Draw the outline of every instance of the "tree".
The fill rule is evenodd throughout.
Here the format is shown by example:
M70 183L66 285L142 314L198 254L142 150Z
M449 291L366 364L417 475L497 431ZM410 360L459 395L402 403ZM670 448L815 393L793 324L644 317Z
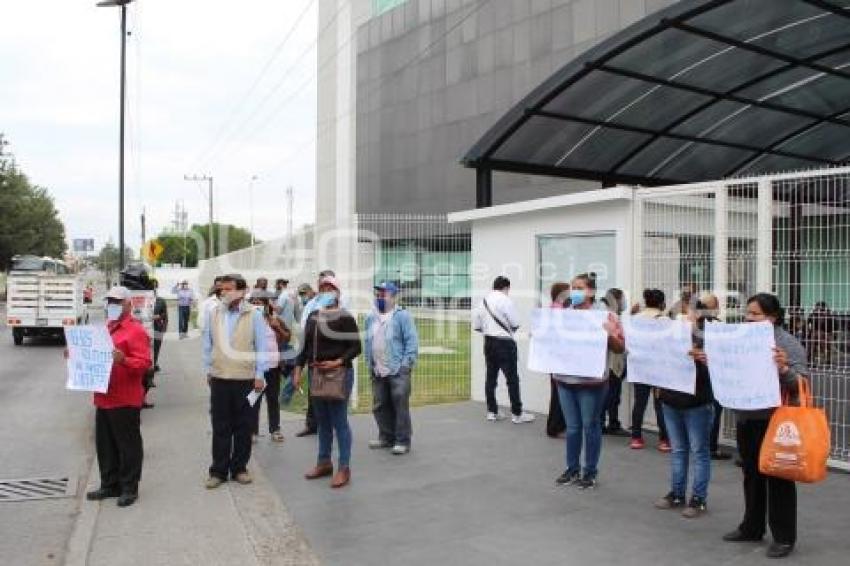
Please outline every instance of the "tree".
M199 225L193 225L186 235L170 232L163 232L156 238L165 249L156 264L183 264L185 258L185 266L192 268L197 267L199 259L204 259L250 247L251 241L251 233L247 230L233 225L213 223L213 231L214 253L210 253L208 244L209 236L209 224ZM254 243L260 243L258 239Z
M118 247L110 241L103 246L94 261L97 268L105 275L108 280L112 280L119 270L119 259ZM125 246L125 263L132 261L134 256L131 248Z
M45 188L32 185L26 175L17 168L12 159L3 153L3 140L0 134L0 270L7 270L12 256L20 254L31 254L41 256L61 257L66 249L64 225L60 219L53 199Z

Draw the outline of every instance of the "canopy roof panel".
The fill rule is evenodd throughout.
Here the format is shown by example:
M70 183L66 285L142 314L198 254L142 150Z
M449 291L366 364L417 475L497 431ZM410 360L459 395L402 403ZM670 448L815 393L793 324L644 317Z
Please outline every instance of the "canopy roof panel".
M684 0L629 27L564 66L507 113L462 159L467 167L597 180L605 183L672 184L785 170L847 164L850 160L850 0Z

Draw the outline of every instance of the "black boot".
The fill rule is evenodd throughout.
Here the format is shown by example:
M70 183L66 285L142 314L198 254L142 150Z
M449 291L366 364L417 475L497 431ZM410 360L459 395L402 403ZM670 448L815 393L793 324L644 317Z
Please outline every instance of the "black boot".
M98 501L103 500L109 498L115 498L121 495L120 489L116 487L111 488L107 487L102 487L98 489L87 493L86 498L90 501Z

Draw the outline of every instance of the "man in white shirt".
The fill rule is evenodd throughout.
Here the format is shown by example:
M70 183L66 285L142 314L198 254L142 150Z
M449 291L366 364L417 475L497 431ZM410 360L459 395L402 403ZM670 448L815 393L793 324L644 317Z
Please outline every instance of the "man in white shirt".
M499 413L495 394L499 370L505 375L511 406L513 424L522 424L534 421L534 415L523 412L521 399L517 366L517 346L514 336L519 324L514 305L508 295L510 290L510 281L505 276L499 276L494 280L493 289L483 300L481 304L476 310L473 317L473 329L483 333L485 342L484 351L486 366L485 395L488 409L487 420L493 422L503 419Z
M221 288L223 276L218 276L214 278L213 286L208 297L201 303L199 317L200 319L199 324L202 335L209 321L210 314L220 303Z

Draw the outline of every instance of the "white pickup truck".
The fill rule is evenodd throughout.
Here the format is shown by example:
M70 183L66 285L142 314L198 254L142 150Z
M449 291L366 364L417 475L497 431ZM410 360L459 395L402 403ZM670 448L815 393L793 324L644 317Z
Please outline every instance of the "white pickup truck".
M26 336L51 336L62 337L64 327L83 323L86 311L83 301L83 286L79 277L71 273L61 261L49 258L40 258L36 256L15 256L12 261L12 267L7 278L7 325L11 328L15 345L22 345Z

